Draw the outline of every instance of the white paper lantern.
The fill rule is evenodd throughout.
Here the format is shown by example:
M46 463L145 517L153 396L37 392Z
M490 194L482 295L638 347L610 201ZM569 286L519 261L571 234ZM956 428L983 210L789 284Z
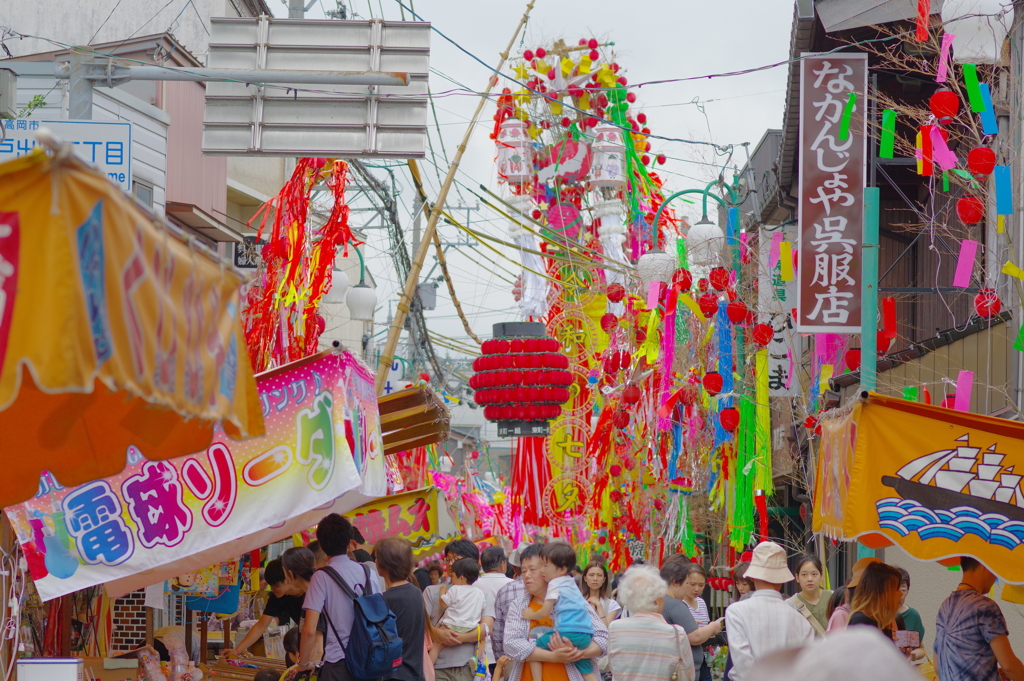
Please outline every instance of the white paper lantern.
M711 267L720 264L721 254L726 242L725 235L721 228L716 224L709 221L705 217L691 227L686 238L686 247L688 259L691 264L700 266Z
M659 281L669 284L676 269L676 257L661 250L651 250L641 256L638 261L637 268L643 287L642 293L644 297L652 282Z
M941 13L945 32L956 36L952 46L953 60L957 63L997 63L1001 55L1003 44L1013 21L1013 12L1006 0L945 0Z
M365 282L361 282L349 290L346 301L350 314L351 319L358 321L373 321L377 298L375 290L364 283Z
M330 289L323 295L322 302L342 304L346 302L346 294L350 286L350 281L348 276L343 270L335 269L332 274L332 281Z
M532 148L525 122L516 118L510 118L502 123L500 132L497 141L498 165L498 176L511 184L520 184L531 180L533 175Z
M590 183L592 188L619 188L626 184L624 164L625 150L622 140L621 130L616 126L608 124L597 125L594 131L596 139L591 147L593 155L593 162Z

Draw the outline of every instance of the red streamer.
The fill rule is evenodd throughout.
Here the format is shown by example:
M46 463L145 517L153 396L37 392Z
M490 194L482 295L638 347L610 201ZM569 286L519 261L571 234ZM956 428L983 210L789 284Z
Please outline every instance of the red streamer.
M918 0L918 8L916 20L916 40L920 42L925 42L929 40L929 26L931 10L931 0Z
M767 503L767 497L763 494L755 494L754 499L758 514L761 540L767 540L769 536L769 521Z
M883 336L888 339L895 339L897 336L896 300L892 298L882 298L883 310Z

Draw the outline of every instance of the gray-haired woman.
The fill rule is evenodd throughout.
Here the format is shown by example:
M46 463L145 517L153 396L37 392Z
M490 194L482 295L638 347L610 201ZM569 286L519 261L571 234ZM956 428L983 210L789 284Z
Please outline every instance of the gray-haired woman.
M668 624L661 614L668 586L653 566L635 566L628 569L618 584L618 597L625 610L633 614L629 617L614 621L609 626L609 655L614 681L694 681L693 660L685 630L680 626Z

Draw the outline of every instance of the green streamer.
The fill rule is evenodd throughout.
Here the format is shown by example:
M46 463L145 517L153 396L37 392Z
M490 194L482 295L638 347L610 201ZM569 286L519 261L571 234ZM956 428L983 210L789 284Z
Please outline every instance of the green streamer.
M839 141L847 141L849 138L849 132L850 122L857 98L856 92L850 92L842 114L838 136Z
M1024 325L1022 325L1013 345L1014 348L1019 351L1024 352Z
M915 386L907 386L903 388L903 399L910 401L917 402L918 400L919 389Z
M943 171L943 187L942 192L949 192L950 188L948 171Z
M879 157L881 158L892 159L894 154L895 130L897 115L897 111L890 109L884 109L882 116L882 127L880 140Z
M980 113L985 111L985 106L984 99L981 92L977 72L977 66L974 64L963 64L962 71L972 113Z

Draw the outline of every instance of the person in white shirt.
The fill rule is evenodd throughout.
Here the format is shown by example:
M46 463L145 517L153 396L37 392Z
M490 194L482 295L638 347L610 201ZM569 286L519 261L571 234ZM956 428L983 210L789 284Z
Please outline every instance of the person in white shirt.
M474 585L479 579L479 566L474 560L466 558L456 561L452 566L451 584L440 586L440 607L442 614L439 625L457 633L467 633L479 627L486 600L483 592ZM444 646L441 642L431 648L430 653L432 662L436 663L441 650Z
M731 604L726 611L725 619L733 665L728 681L744 681L752 671L754 659L776 651L809 643L814 640L814 630L804 617L785 602L780 592L782 585L795 579L788 567L785 550L775 542L763 541L754 549L752 560L744 576L753 582L755 590L748 599Z
M514 581L506 576L507 564L504 551L500 546L492 546L485 549L481 554L480 564L484 572L474 586L490 596L497 603L497 594L504 586ZM501 638L495 639L496 635L493 631L486 641L486 653L489 667L493 674L494 667L497 661L497 657L494 650L493 641L497 641L498 647L501 651Z

